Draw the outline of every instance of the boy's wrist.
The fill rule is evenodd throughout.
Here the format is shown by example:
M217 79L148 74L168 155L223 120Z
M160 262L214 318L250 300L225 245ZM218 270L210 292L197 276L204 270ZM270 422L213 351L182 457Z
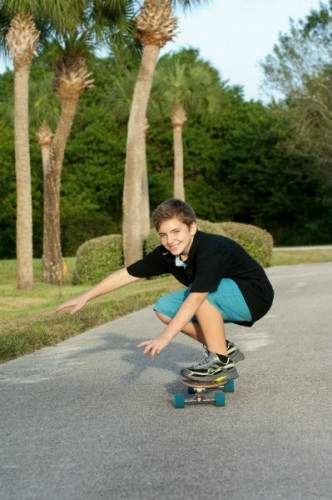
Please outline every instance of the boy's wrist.
M165 329L162 334L164 336L171 341L179 332L180 330L179 331L175 330L174 329L170 323Z

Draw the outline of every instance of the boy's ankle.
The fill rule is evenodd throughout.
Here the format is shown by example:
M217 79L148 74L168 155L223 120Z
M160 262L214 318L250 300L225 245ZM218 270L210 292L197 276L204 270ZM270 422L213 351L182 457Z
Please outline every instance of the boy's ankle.
M223 364L227 364L228 360L229 362L229 357L226 355L216 353L219 359Z

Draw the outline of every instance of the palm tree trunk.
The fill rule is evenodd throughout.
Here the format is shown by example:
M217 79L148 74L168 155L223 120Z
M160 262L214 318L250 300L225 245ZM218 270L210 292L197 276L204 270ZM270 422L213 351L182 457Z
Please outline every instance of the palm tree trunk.
M180 199L185 201L184 179L183 160L183 153L182 130L182 126L173 126L173 137L174 159L174 198Z
M78 103L78 96L73 98L61 99L61 113L52 144L48 167L44 170L44 220L43 243L43 278L45 282L56 284L63 284L63 266L61 246L60 205L60 195L61 177L65 148L72 126Z
M177 102L173 109L171 118L173 127L173 138L174 160L174 197L185 201L184 179L183 158L183 147L182 132L183 126L187 118L185 110L183 106L180 102Z
M146 118L145 123L144 135L145 133L144 146L145 149L144 153L145 161L145 165L144 170L142 174L142 207L141 211L142 221L142 238L143 242L148 236L150 232L150 212L149 191L148 174L146 152L146 136L149 126Z
M158 46L152 45L145 45L143 51L142 58L137 81L136 81L128 125L127 145L123 200L123 235L124 255L126 266L142 257L142 228L147 216L142 214L142 202L144 177L146 172L145 134L146 114L149 97L151 89L153 76L160 50Z
M32 206L31 183L29 138L28 97L28 87L30 64L18 66L15 70L14 90L15 100L14 110L15 118L15 151L17 202L16 231L17 279L17 289L30 290L33 284L33 252L32 229Z

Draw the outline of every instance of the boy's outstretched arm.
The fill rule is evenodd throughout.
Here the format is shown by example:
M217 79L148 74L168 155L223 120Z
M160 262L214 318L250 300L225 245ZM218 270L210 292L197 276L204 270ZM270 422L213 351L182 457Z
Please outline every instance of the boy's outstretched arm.
M97 297L108 293L118 288L122 287L140 279L136 277L132 276L128 273L126 267L112 273L103 280L87 291L79 296L75 298L69 300L57 307L56 312L60 312L67 309L70 309L70 313L73 314L79 311L85 306L87 302Z

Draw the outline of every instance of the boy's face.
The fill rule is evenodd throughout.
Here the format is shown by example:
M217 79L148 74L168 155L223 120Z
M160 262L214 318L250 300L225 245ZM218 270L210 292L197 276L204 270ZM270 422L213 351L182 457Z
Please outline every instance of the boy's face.
M161 244L174 255L184 255L188 254L190 248L195 234L197 230L197 226L195 222L189 227L178 219L179 218L174 217L161 223L158 232L160 239Z

